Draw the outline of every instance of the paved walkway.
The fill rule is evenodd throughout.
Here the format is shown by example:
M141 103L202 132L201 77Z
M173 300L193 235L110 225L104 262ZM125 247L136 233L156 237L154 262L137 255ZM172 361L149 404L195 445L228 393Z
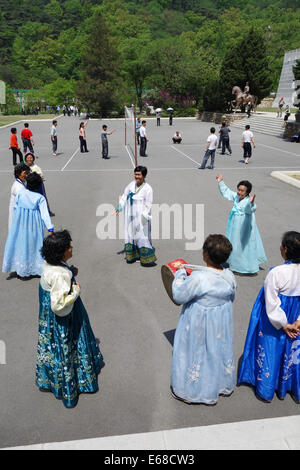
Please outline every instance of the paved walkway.
M216 170L198 171L211 124L189 119L176 119L172 129L165 120L158 128L154 119L148 121L149 143L148 176L155 195L154 204L172 206L175 202L183 207L188 204L196 214L196 204L204 207L204 225L197 223L178 240L172 221L169 240L158 236L154 239L159 261L156 267L145 270L139 265L126 265L122 255L123 241L121 237L103 239L98 237L98 227L105 219L98 209L116 203L120 192L131 181L133 164L124 147L124 121L106 122L117 130L110 138L111 161L101 159L100 135L101 121L90 121L87 130L89 154L81 155L78 146L78 118L59 118L59 154L57 158L51 157L50 122L31 123L39 165L45 174L47 194L56 216L54 220L56 228L69 228L72 234L74 250L73 264L79 267L79 281L82 287L82 297L106 364L99 379L99 394L81 395L76 409L68 410L50 394L40 393L34 384L38 327L38 279L27 281L7 278L6 274L0 272L0 285L2 310L0 339L6 346L6 362L0 368L0 447L34 446L24 448L55 448L57 441L62 448L90 447L119 449L142 448L236 448L265 446L269 448L292 448L299 439L299 406L288 396L282 401L275 396L271 404L260 402L249 387L237 387L232 398L221 397L216 407L192 407L173 399L169 393L173 338L181 310L169 301L162 284L160 270L163 263L181 257L194 264L202 264L201 250L186 249L186 243L196 242L194 234L224 233L231 205L220 196L216 182L216 172L222 172L225 181L232 189L244 178L250 179L257 197L257 222L267 252L268 262L255 278L239 277L237 294L234 306L235 330L235 357L237 366L242 355L251 309L270 266L282 263L279 247L281 235L286 228L294 229L300 209L299 189L272 177L271 172L277 170L300 171L299 146L264 134L255 134L256 148L247 169L243 163L241 147L241 130L233 127L231 133L232 156L216 154ZM7 213L13 174L11 155L8 149L10 131L9 127L0 129L0 155L3 159L0 174L0 253L4 250L7 233ZM178 128L184 135L184 143L177 147L171 144L171 137ZM18 123L18 136L23 125ZM147 309L141 308L141 298Z
M266 419L199 427L194 427L149 433L143 433L64 442L17 447L8 450L244 450L300 450L300 416L291 416L289 417Z

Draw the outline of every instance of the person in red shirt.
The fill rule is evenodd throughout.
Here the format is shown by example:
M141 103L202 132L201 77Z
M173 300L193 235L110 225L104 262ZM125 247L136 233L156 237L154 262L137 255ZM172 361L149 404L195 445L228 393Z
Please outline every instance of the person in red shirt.
M33 135L30 129L29 130L29 125L28 123L24 123L24 128L21 133L21 137L23 142L23 146L24 154L28 153L27 152L27 147L28 147L30 152L34 153L33 146L34 144L33 139Z
M14 167L17 163L17 159L16 155L20 156L19 157L20 163L23 162L23 155L18 144L17 137L17 129L15 128L11 128L11 132L10 145L9 149L13 150L12 151L13 163Z

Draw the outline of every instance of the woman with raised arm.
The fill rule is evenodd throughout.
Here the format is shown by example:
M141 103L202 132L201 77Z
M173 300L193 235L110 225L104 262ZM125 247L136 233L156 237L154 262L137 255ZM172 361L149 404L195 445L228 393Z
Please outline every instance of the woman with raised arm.
M232 244L233 248L232 252L228 260L229 267L233 272L243 274L254 274L258 272L260 264L267 262L263 244L256 223L255 212L257 208L255 201L256 195L251 196L252 185L249 181L245 180L238 183L236 192L229 189L224 182L221 174L218 174L216 177L221 195L230 201L234 203L228 219L226 230L226 236Z
M80 124L79 131L80 149L80 151L81 153L88 152L87 145L86 137L85 128L89 121L88 118L85 122L81 122Z

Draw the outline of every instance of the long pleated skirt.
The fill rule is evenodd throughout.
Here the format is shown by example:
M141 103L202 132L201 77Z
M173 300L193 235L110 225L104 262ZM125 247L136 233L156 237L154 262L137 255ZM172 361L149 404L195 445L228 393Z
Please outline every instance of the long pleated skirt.
M300 337L297 339L290 339L282 329L276 329L270 322L266 312L264 294L264 288L262 288L257 298L252 311L245 344L242 360L238 377L238 384L246 383L253 386L258 396L267 401L271 401L276 391L279 398L283 399L288 392L292 395L296 402L300 402ZM286 314L288 323L294 323L300 314L300 296L291 297L278 294L281 301L281 307Z
M75 302L72 312L64 317L57 317L51 309L50 292L46 291L40 286L39 291L40 308L39 317L39 331L36 370L36 384L40 389L50 391L69 409L77 405L79 394L84 393L93 393L98 391L98 376L103 365L103 358L90 325L88 316L80 297Z

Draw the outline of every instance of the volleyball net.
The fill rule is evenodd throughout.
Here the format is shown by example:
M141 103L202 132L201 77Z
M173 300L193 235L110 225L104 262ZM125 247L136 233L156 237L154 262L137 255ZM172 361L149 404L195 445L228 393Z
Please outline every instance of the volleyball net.
M133 166L136 167L137 165L137 150L136 127L136 107L134 106L129 107L125 106L125 146L128 153L131 159Z

